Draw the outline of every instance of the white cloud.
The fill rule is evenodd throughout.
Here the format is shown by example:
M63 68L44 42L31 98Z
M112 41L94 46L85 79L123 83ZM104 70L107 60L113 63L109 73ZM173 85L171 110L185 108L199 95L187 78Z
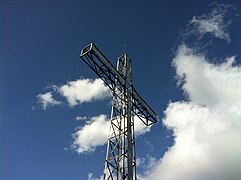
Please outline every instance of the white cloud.
M74 118L78 121L87 120L89 118L86 116L77 116Z
M80 79L75 81L71 81L67 83L67 84L60 87L59 90L60 94L66 98L70 106L74 106L78 104L79 103L96 101L97 100L102 100L110 96L109 89L109 88L105 86L103 81L100 79L96 79L94 80L90 79L86 78L88 79Z
M89 121L87 121L85 125L79 129L73 134L74 140L74 142L72 146L78 153L83 153L90 152L94 151L97 146L101 146L107 143L109 132L110 122L107 117L106 115L102 114L98 116L91 117ZM145 126L144 124L138 117L134 116L135 125L134 123L135 134L137 135L137 136L145 133L150 131L150 127Z
M61 103L61 102L54 99L53 100L52 93L53 92L48 92L44 94L39 94L37 95L38 101L42 106L42 107L45 111L47 108L47 107L56 105L60 105Z
M188 96L192 102L204 105L211 106L220 105L222 104L231 106L240 102L241 92L241 82L240 84L241 72L239 66L234 66L235 62L235 56L227 58L224 63L218 64L213 64L209 63L202 54L195 54L193 50L183 45L179 49L177 55L174 60L173 64L176 69L177 76L180 81L184 81L182 88Z
M89 152L90 151L94 151L95 149L95 147L103 145L107 142L108 135L109 129L109 121L105 120L107 119L106 115L101 114L101 115L93 117L82 127L76 132L75 132L73 136L74 138L73 148L79 153Z
M88 180L103 180L103 176L102 176L99 178L93 177L93 173L89 173L88 176Z
M91 180L92 179L93 173L89 173L88 176L88 180Z
M105 86L103 81L102 80L98 78L93 80L94 79L90 79L86 78L87 79L79 79L75 81L71 81L67 82L68 83L64 85L59 87L60 86L52 85L47 87L48 89L50 88L53 90L44 94L40 94L36 97L38 97L38 102L42 104L43 108L43 109L47 109L48 106L52 106L62 104L63 102L55 100L52 97L54 93L60 95L66 99L70 107L71 106L72 107L78 104L80 104L86 102L91 102L95 101L102 100L110 96L109 87Z
M201 180L205 179L210 180L225 180L230 179L235 180L239 180L241 176L241 158L240 154L241 150L241 143L240 139L241 135L241 66L234 66L235 57L227 58L225 62L218 64L209 63L203 54L195 54L193 50L188 48L183 44L177 52L177 54L173 61L179 82L189 101L182 101L170 103L165 112L165 117L162 121L166 127L173 130L174 136L174 144L156 164L156 167L148 172L149 174L142 179L160 180L158 179L169 180Z
M216 38L222 39L228 41L226 42L230 42L231 40L230 35L227 29L229 27L230 23L231 22L226 22L224 19L225 15L227 12L228 7L231 7L228 5L219 5L213 9L211 13L207 14L203 14L202 16L194 16L190 22L189 26L192 28L191 33L199 36L199 38L202 38L205 34L209 33L213 35Z
M152 126L147 126L137 117L139 116L134 116L134 126L135 134L136 136L141 135L145 133L150 131L151 127Z
M149 154L146 155L146 156L142 158L138 158L136 159L137 173L137 179L140 179L141 180L146 178L144 177L148 175L145 173L148 173L156 166L158 159L157 159ZM142 169L142 171L138 171L138 169Z
M152 155L147 154L146 157L142 158L137 158L136 161L136 165L137 167L141 166L145 169L148 169L148 171L152 169L156 164L157 159L156 158L151 156Z
M241 150L241 143L240 139L241 135L241 67L235 64L235 56L226 58L224 62L218 64L209 63L212 61L197 51L198 47L194 49L189 48L184 44L179 47L173 61L173 65L176 71L178 83L186 95L187 100L170 103L165 111L165 116L163 122L165 126L173 131L174 143L168 150L160 160L153 165L153 168L147 171L142 179L151 180L157 180L161 179L166 180L201 180L205 179L210 180L239 180L241 176L241 158L240 154ZM191 32L196 34L200 40L207 32L217 38L223 39L230 42L230 36L227 29L229 24L224 21L224 16L228 6L221 5L216 8L209 14L198 17L194 17L190 24L193 25Z

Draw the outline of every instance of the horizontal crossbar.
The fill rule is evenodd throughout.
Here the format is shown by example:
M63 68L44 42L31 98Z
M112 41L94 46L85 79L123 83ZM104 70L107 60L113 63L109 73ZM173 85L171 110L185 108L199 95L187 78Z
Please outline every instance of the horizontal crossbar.
M133 113L139 117L145 125L149 126L150 125L157 122L157 118L155 113L147 103L141 97L133 87L132 83L127 81L126 77L125 77L117 71L117 70L110 62L102 53L93 43L91 43L84 48L83 48L81 52L80 57L96 74L100 77L111 90L114 95L118 94L115 94L116 88L121 89L122 88L117 86L128 87L132 87L132 94L131 92L133 108L132 109Z

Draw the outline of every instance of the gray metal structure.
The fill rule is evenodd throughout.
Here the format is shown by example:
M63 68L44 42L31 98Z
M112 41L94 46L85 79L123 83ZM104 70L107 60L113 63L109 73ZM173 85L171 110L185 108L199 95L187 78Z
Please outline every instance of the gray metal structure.
M126 53L119 57L117 63L117 68L114 67L109 61L93 43L91 43L81 50L80 58L105 82L105 84L109 87L113 97L112 104L109 135L107 147L105 169L103 179L106 180L136 180L136 158L135 147L134 124L134 117L137 117L147 126L157 122L156 114L144 100L140 96L133 87L131 61Z

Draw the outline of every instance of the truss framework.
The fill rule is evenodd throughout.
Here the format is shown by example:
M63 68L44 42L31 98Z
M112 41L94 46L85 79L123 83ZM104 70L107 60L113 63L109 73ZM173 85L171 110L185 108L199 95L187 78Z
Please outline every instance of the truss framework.
M120 180L128 179L129 180L136 179L136 162L134 130L134 115L139 117L140 120L147 126L157 122L156 115L154 111L150 107L139 95L134 88L132 82L131 61L126 53L118 58L117 64L117 68L114 67L95 45L92 43L82 49L80 57L105 83L109 87L113 97L111 115L111 122L108 141L107 147L105 169L104 176L104 180L111 180L115 179Z

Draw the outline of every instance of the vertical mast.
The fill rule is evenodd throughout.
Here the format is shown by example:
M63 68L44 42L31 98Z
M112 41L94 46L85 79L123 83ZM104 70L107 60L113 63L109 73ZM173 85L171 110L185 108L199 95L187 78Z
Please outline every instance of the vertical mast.
M127 136L128 146L127 150L128 160L128 180L132 180L133 178L133 157L132 136L132 127L131 129L132 123L132 111L131 113L132 105L131 99L132 87L132 83L128 88L127 83L125 89L127 92L127 108L126 106L127 112ZM124 56L126 75L126 81L128 82L132 82L131 71L131 65L129 57L127 60L127 55L125 52Z
M124 77L124 82L119 90L117 89L112 92L113 97L111 117L111 127L109 136L108 141L106 159L104 176L104 180L112 179L123 180L131 180L136 179L136 172L135 152L134 129L134 119L132 111L133 108L132 97L131 98L133 91L132 82L131 61L126 53L118 58L117 67L118 72ZM118 82L115 83L118 84Z

